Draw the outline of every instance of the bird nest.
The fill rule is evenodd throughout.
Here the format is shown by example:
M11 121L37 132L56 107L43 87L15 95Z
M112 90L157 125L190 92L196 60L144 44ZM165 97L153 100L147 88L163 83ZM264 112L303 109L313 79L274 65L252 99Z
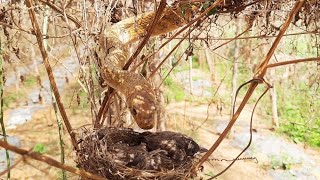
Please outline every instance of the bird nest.
M148 132L139 133L129 128L124 128L120 129L116 128L103 128L96 130L86 132L80 143L80 149L77 154L77 162L79 167L89 172L99 175L108 179L184 179L189 176L191 168L196 158L195 155L199 152L204 150L190 138L182 134L168 131L158 132L154 133Z

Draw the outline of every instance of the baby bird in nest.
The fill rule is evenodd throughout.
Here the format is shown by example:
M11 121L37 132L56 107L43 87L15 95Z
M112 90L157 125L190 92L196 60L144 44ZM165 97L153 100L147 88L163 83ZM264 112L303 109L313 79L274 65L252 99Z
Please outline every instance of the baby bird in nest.
M119 129L109 128L102 132L98 133L100 138L106 139L108 144L108 150L113 160L122 165L133 168L144 170L155 170L159 171L164 170L171 170L191 161L194 155L199 152L205 152L206 150L202 148L192 139L182 134L168 131L158 132L154 133L150 132L145 132L141 133L133 131L132 129L127 128Z

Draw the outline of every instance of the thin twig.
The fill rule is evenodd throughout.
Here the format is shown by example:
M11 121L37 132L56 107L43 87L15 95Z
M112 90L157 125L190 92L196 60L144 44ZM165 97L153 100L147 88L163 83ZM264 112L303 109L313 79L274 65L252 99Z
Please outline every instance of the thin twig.
M223 1L224 0L217 0L213 3L212 3L210 7L209 7L204 11L197 17L189 22L177 32L173 35L165 42L154 52L150 54L146 57L145 57L144 61L142 61L132 70L134 70L141 65L145 63L149 58L153 56L157 53L171 41L188 28L196 22L197 22L203 18L203 17L207 16L208 11L209 12L213 9L220 5ZM190 31L188 31L187 34L190 34ZM184 38L180 41L182 41L186 38Z
M320 61L320 57L315 57L317 58L307 58L303 59L289 60L280 62L267 65L267 68L270 68L280 66L286 65L299 63L302 62L318 61Z
M62 15L64 15L64 11L61 8L54 4L49 1L45 0L38 0L41 2L47 5L55 11L61 14ZM68 14L66 14L67 18L71 20L73 22L74 22L78 29L79 28L81 27L81 25L80 21L76 18Z
M185 49L185 50L180 56L174 64L170 69L169 71L164 77L158 87L159 88L160 88L166 79L171 73L176 66L178 65L182 58L185 53L186 55L186 53L190 47L190 46L189 44L188 48ZM195 37L192 38L192 43L195 42L195 38L199 37L202 33L204 29L205 29L210 25L208 25L199 32L198 33ZM164 62L165 60L169 58L168 54L160 64L162 64L158 66L160 69L160 67ZM173 50L170 53L169 51L170 56L172 54ZM172 48L174 49L177 47ZM159 68L156 68L156 69L157 70ZM155 71L154 72L155 74Z
M278 36L268 35L261 35L257 36L250 36L240 37L236 38L236 40L240 40L255 39L260 39L267 38L265 39L271 38L275 38ZM213 40L217 41L221 40L222 41L226 41L235 39L234 37L230 38L218 37L198 37L193 39L198 40ZM291 33L285 34L284 37L290 36L294 36L310 34L318 35L320 34L315 31L314 32L312 31L310 32L306 31L308 32ZM177 38L172 38L175 39L183 39L180 37L175 37ZM164 39L168 39L170 38L166 38Z
M253 117L254 113L259 101L261 100L263 96L267 93L270 88L270 87L269 85L266 89L258 99L253 108L253 109L250 120L250 125L249 130L250 136L249 141L247 145L238 155L226 168L214 176L208 179L208 180L212 180L212 179L216 178L221 175L229 169L239 158L250 146L252 142L252 135L253 137L252 131Z
M15 163L8 168L1 172L0 173L0 177L7 173L11 172L9 171L16 167L19 163L23 161L24 159L22 156L21 158L14 162Z
M151 74L148 78L149 79L151 79L153 77L163 64L171 55L181 44L184 40L185 39L189 36L192 31L196 29L196 26L194 26L194 27L190 29L190 31L183 36L183 39L178 42L175 46L167 55L159 64Z
M155 15L153 20L148 27L147 31L146 29L146 34L143 39L139 44L136 50L131 56L123 68L125 70L127 70L134 60L138 56L142 49L146 44L147 42L150 38L157 24L161 18L163 16L161 16L166 6L166 0L161 0L161 1Z
M62 137L63 129L63 125L59 115L57 104L53 93L52 88L51 90L52 104L54 108L58 130L59 142L60 147L60 151L61 155L60 156L60 160L62 164L65 164L65 156L64 145L65 145ZM62 180L66 180L66 174L65 170L62 170Z
M34 35L35 34L31 31L25 30L21 28L17 27L14 26L6 23L0 22L0 25L4 27L8 27L8 28L17 30L18 31L27 32L25 33L30 34Z
M223 46L235 40L236 40L241 36L250 30L252 26L248 26L244 31L233 38L224 43L223 43L220 45L212 49L211 51L214 51Z

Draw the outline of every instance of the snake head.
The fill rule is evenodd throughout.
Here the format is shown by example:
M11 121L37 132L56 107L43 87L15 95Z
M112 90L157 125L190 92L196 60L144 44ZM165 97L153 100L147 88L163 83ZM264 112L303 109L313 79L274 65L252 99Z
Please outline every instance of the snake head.
M128 96L127 103L131 113L139 127L143 129L150 129L154 127L156 115L156 99L153 91L141 90L140 90L133 93Z

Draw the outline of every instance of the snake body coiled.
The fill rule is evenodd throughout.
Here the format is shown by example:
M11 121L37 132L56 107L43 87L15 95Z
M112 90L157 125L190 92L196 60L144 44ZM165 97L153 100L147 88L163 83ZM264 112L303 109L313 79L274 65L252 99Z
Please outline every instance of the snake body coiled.
M140 74L124 70L121 69L129 58L129 45L139 40L146 32L148 25L152 22L156 12L149 12L139 15L139 16L126 19L119 22L109 28L104 30L100 38L96 49L96 53L102 66L101 71L101 75L105 82L111 87L125 95L128 107L134 119L140 128L145 129L150 129L154 127L156 116L156 110L158 106L157 104L155 92L151 84ZM151 36L158 36L172 31L187 23L185 11L184 12L185 17L181 15L182 10L178 7L174 9L167 6L164 10L161 18L157 24Z

